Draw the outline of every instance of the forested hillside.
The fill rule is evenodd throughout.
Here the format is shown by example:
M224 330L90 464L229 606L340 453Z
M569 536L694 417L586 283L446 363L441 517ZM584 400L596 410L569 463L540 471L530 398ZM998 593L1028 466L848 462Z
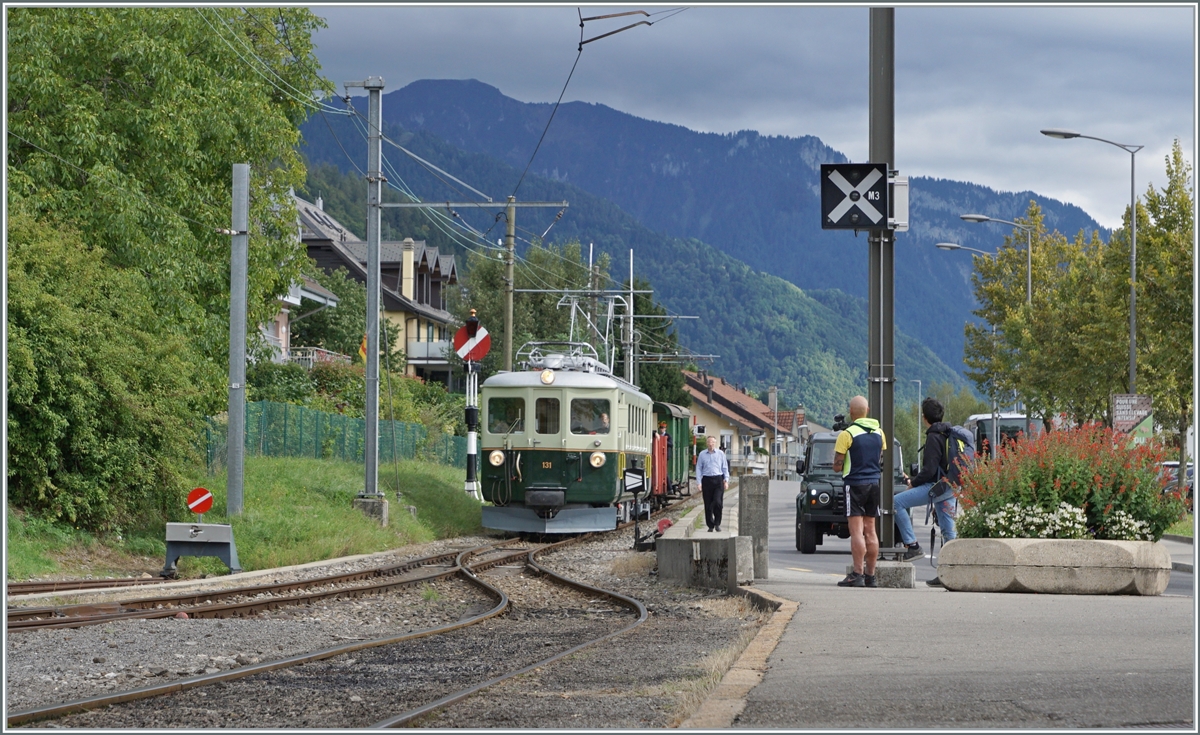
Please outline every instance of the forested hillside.
M650 279L657 299L675 313L701 317L677 322L682 344L696 353L720 355L710 369L755 390L778 384L784 404L804 404L815 419L827 421L844 407L847 397L866 391L866 301L847 296L834 310L778 276L755 269L697 239L668 237L649 229L614 204L568 183L529 175L519 190L523 201L569 201L570 206L556 223L557 209L518 209L519 252L552 225L546 241L563 242L575 239L590 245L612 257L614 279L627 278L629 249L633 248L635 276ZM488 156L459 150L427 132L408 132L394 125L384 125L389 139L501 201L521 172ZM354 120L332 115L305 124L306 154L331 161L335 150L348 170L365 158L365 142ZM451 188L393 145L384 145L390 185L413 188L427 201L462 200L468 193ZM960 377L914 338L897 335L897 384L902 397L911 389L908 378L964 384ZM328 191L364 192L357 205L350 196L325 197L327 211L351 227L361 227L365 187L356 171L339 180L331 169L312 167L308 195ZM476 211L460 207L454 211L494 243L504 230L495 216L504 206L492 203ZM446 226L424 219L431 245L450 246ZM478 238L465 237L451 247L478 247ZM384 229L407 237L395 220ZM394 189L385 197L394 202L404 198Z
M675 237L697 238L759 270L765 270L805 289L837 289L863 298L867 297L866 238L819 228L819 164L845 161L847 157L811 136L763 136L751 130L727 134L698 133L676 125L642 119L601 105L572 101L560 106L532 165L531 173L572 184L618 206L647 228ZM1012 231L1003 225L963 223L957 215L971 211L1011 221L1024 214L1032 198L1038 200L1048 227L1072 237L1080 230L1094 231L1099 225L1081 209L1028 192L1000 192L973 184L922 177L906 165L903 141L897 141L897 167L912 178L911 230L898 235L896 251L896 324L934 351L947 364L962 370L963 325L975 305L968 277L972 261L963 253L942 253L932 246L947 240L990 252ZM476 80L422 80L383 95L383 118L408 130L426 130L462 150L487 154L516 168L510 190L534 149L550 115L552 104L519 102ZM925 318L927 309L946 315L941 321ZM323 152L316 160L335 160Z

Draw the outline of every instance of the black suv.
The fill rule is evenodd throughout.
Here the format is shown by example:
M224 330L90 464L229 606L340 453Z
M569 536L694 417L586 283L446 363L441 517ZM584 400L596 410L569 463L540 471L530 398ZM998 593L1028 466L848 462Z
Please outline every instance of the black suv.
M796 498L796 549L805 554L814 553L827 533L843 539L849 538L841 470L833 467L837 433L815 433L811 437L803 459L798 464L797 469L800 474L801 491ZM906 477L901 469L903 465L902 449L898 442L893 444L894 484L898 491L905 488Z

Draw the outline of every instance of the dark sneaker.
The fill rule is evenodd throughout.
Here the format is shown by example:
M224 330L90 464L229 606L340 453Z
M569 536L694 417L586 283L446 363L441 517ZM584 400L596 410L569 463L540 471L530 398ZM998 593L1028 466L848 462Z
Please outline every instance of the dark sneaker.
M925 557L925 554L918 544L907 548L902 557L902 561L908 561Z
M927 585L933 587L943 587L942 583L938 577L934 578L926 582Z
M721 532L722 529L721 528L718 524L715 528L716 533L717 532Z
M714 531L713 527L708 527L707 531L710 533Z
M878 586L877 582L876 575L872 575L864 574L863 576L864 586L870 588L874 588Z
M864 587L865 585L864 576L859 573L851 572L843 580L838 582L838 586L845 587Z

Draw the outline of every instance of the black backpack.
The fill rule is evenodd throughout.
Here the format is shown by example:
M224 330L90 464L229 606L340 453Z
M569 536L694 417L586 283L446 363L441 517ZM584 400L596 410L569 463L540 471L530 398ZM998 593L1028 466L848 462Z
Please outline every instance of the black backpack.
M939 478L944 479L956 487L961 486L961 476L974 466L976 456L973 435L962 426L952 426L946 436L945 450L943 457L943 467L939 467Z

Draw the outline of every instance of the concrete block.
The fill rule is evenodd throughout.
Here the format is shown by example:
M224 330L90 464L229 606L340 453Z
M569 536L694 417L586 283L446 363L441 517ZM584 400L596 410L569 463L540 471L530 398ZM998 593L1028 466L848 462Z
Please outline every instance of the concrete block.
M1163 545L1147 541L1072 540L1058 539L955 539L944 546L938 558L938 575L946 589L961 591L1000 592L1032 592L1052 594L1120 594L1159 595L1165 590L1172 567L1170 555Z
M364 497L360 496L353 499L352 503L353 507L359 510L369 517L378 520L381 526L386 527L388 524L388 501L383 496L375 497Z
M659 579L672 581L688 586L724 589L728 588L729 570L729 534L698 534L690 538L663 536L656 541L656 549ZM752 581L753 575L752 542L749 537L734 536L735 550L736 579L739 583Z
M751 537L753 542L754 579L767 579L769 562L768 554L769 518L769 502L771 481L768 477L755 475L742 478L739 489L738 524L738 535Z

